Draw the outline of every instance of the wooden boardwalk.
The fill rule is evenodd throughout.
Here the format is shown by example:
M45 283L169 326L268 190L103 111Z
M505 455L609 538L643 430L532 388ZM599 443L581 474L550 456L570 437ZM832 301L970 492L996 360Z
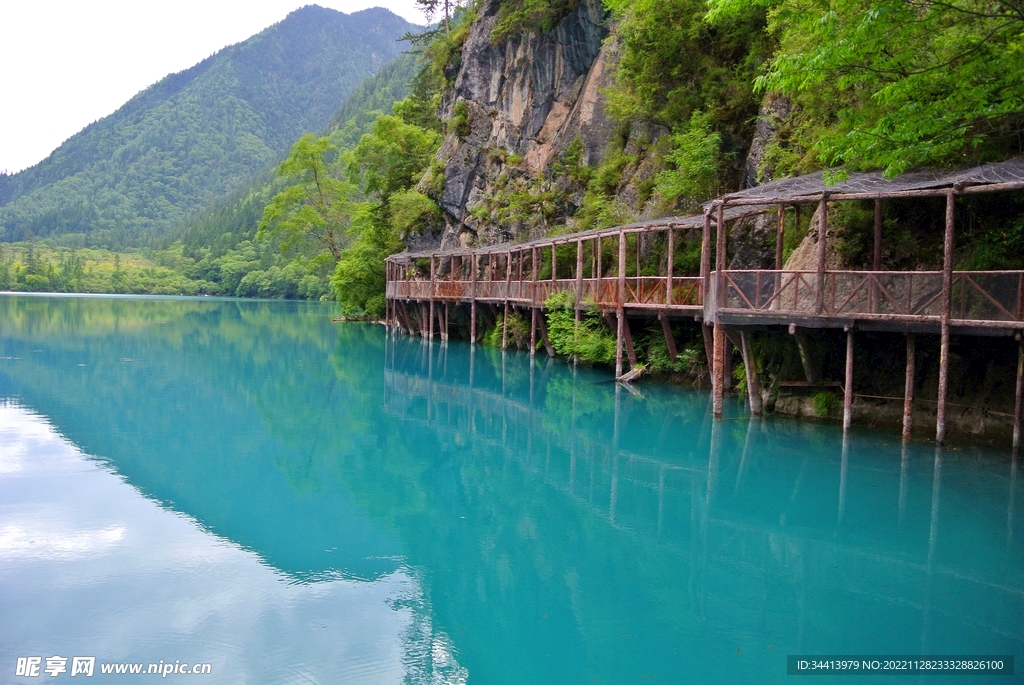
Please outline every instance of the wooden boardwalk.
M889 181L876 174L851 174L847 181L827 187L820 174L783 180L718 198L706 206L704 213L507 245L393 255L386 262L387 325L411 334L448 339L452 306L468 308L470 341L478 342L480 309L493 321L503 320L502 348L508 344L507 322L512 311L527 313L531 322L530 354L538 348L538 333L548 354L553 354L541 312L552 295L563 293L572 301L578 319L586 308L600 309L616 330L616 378L623 378L624 356L636 367L628 318L656 316L661 322L670 356L677 354L669 322L683 318L701 321L706 351L712 373L715 415L721 417L727 366L727 343L736 346L749 370L749 336L759 329L785 327L803 347L802 329L840 328L847 332L847 353L844 389L844 430L851 424L854 331L861 329L907 333L904 438L910 439L916 333L941 337L936 441L944 442L950 335L1014 335L1019 341L1024 327L1024 271L953 271L957 200L977 193L1018 192L1024 188L1024 157L1002 163L950 174L919 172ZM883 201L939 196L946 201L942 270L934 271L882 271ZM873 200L875 207L873 269L861 271L825 269L829 203ZM754 270L728 269L729 224L764 214L775 215L775 268ZM783 269L783 243L790 217L806 205L816 208L810 232L817 234L815 270ZM1020 347L1016 397L1014 449L1020 445L1021 396L1024 391L1024 348ZM747 375L751 412L761 414L761 400L757 373ZM808 370L807 384L818 382ZM692 261L699 249L699 265Z

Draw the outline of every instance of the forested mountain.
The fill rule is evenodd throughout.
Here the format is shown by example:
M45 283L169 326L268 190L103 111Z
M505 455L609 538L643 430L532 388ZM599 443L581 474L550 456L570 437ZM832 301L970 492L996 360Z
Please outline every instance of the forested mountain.
M245 41L222 50L189 69L167 77L134 97L116 112L84 128L36 166L0 180L0 239L11 241L61 234L82 234L80 244L119 247L138 243L143 235L181 222L191 212L234 190L273 161L303 132L322 130L345 97L402 51L404 44L396 40L416 27L381 7L348 15L313 5L292 12L286 19Z

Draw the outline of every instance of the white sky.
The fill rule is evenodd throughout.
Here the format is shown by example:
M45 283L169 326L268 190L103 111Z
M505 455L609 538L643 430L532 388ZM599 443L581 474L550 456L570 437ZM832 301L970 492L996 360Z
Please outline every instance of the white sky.
M413 0L175 0L168 2L141 0L0 0L0 153L0 171L15 172L41 161L66 139L94 121L109 114L140 91L170 73L184 70L220 49L241 41L284 18L290 11L307 4L317 4L348 13L375 6L383 6L414 23L425 23Z

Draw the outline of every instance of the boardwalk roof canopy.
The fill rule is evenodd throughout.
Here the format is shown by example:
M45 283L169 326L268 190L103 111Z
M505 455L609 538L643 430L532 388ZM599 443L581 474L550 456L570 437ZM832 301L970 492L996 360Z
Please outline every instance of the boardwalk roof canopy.
M939 170L931 169L912 171L887 180L881 172L850 172L845 179L831 184L826 182L827 170L796 177L784 178L751 188L724 195L704 205L714 219L716 205L723 204L723 219L728 221L769 211L779 205L792 205L820 201L823 195L835 200L875 199L942 195L952 188L964 193L995 192L1002 190L1024 189L1024 155L1006 161L958 170ZM398 261L405 261L437 255L501 253L574 242L604 236L658 229L698 230L703 227L704 217L704 213L685 216L664 217L612 228L600 229L538 239L522 243L509 243L479 248L457 248L418 252L405 252L388 258Z

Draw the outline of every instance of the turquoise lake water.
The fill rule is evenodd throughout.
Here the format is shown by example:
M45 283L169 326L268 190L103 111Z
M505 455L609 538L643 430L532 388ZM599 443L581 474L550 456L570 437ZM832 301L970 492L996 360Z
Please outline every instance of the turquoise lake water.
M1024 479L1008 450L936 449L926 441L902 447L897 435L855 430L845 444L837 426L776 419L750 422L732 400L724 422L711 421L707 394L646 383L631 391L611 384L609 373L522 354L387 335L381 326L331 323L332 307L314 303L0 295L0 682L57 682L71 675L16 677L18 657L95 656L95 682L153 681L155 676L102 675L100 663L210 663L209 676L170 674L167 680L212 683L789 683L787 654L1024 655ZM1020 676L875 676L871 683L1018 683Z

